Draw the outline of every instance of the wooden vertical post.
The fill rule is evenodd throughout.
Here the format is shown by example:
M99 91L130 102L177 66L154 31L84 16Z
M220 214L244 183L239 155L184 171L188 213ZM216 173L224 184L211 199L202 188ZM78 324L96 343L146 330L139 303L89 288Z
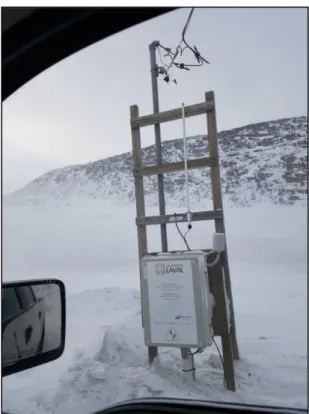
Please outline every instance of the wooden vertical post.
M208 142L209 146L209 156L217 159L218 161L217 165L212 166L210 170L214 210L222 210L222 218L218 219L215 219L215 228L216 232L225 233L223 206L221 184L218 147L217 136L215 96L213 90L205 94L206 103L213 103L214 110L207 113ZM239 352L236 334L236 327L232 291L227 248L227 243L226 248L222 255L222 266L224 270L224 274L226 286L227 295L230 302L231 323L230 332L230 338L228 339L222 337L222 342L223 348L228 348L227 341L231 342L233 357L235 360L239 360Z
M136 214L137 218L145 217L145 208L144 187L143 176L136 172L141 169L142 165L142 151L141 144L140 127L132 128L131 127L132 139L133 164L134 172L135 189L136 203ZM137 226L138 246L139 260L146 254L148 250L147 245L147 235L146 224L141 226ZM152 363L158 354L158 347L148 347L148 353L149 363ZM137 105L135 105L130 107L130 113L131 119L135 119L139 117L139 109ZM142 326L144 326L143 321L143 308L142 311Z
M227 308L227 298L225 293L224 278L222 263L218 262L215 266L208 269L208 277L210 290L214 298L215 303L215 307L213 308L212 323L213 332L214 336L220 336L221 338L223 355L223 366L225 385L226 389L232 391L236 391L235 373L234 364L231 341L229 326L230 321L226 310ZM207 256L207 263L213 263L216 257L216 254L212 253Z

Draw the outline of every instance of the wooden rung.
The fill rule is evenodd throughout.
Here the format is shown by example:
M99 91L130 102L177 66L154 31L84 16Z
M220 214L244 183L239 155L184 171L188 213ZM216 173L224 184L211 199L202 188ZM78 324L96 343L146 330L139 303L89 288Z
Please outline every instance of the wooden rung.
M184 161L179 162L167 164L156 165L152 165L138 169L135 169L133 172L135 177L142 176L146 176L158 174L169 173L176 172L184 170ZM218 165L218 162L216 158L205 157L186 161L188 169L195 169L207 167L212 167Z
M182 108L178 108L172 110L161 112L154 114L139 117L134 119L131 118L131 128L134 129L139 127L143 127L152 125L160 123L168 122L180 119L182 118ZM210 112L214 110L214 106L213 102L204 102L202 103L196 104L188 106L185 106L185 116L186 118L203 114Z
M171 214L167 215L161 216L156 216L140 217L136 218L136 225L138 226L168 224L175 224L175 214ZM218 210L216 211L206 211L196 212L192 213L192 219L191 217L192 222L199 221L214 220L223 218L222 210ZM187 213L183 214L176 214L177 219L177 223L187 222Z

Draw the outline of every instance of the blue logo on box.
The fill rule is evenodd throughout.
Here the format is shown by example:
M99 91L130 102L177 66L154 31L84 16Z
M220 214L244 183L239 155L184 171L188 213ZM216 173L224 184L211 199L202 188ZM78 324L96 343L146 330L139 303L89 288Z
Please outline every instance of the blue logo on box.
M175 320L186 319L190 319L193 317L189 316L184 316L179 314L175 316Z

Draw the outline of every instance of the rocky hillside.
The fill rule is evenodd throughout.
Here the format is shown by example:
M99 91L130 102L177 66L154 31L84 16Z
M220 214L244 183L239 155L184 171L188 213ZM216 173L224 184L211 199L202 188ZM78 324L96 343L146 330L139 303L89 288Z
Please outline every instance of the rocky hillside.
M298 117L254 124L218 133L223 194L226 203L236 206L248 206L260 202L269 202L277 204L307 204L307 117ZM117 156L82 165L75 165L52 171L36 179L24 188L7 197L6 201L10 203L27 204L45 203L54 200L68 202L72 197L83 196L94 198L106 197L120 201L134 201L134 184L132 174L132 153L125 153ZM211 193L209 169L193 170L189 172L190 193L195 203L210 198ZM182 204L185 200L184 174L180 172L165 175L166 201ZM167 163L183 160L183 143L182 139L163 142L163 160ZM196 136L188 138L188 150L189 158L205 157L208 146L206 136ZM157 203L157 177L145 177L145 190L148 203ZM155 151L153 146L143 149L143 160L145 165L155 164Z

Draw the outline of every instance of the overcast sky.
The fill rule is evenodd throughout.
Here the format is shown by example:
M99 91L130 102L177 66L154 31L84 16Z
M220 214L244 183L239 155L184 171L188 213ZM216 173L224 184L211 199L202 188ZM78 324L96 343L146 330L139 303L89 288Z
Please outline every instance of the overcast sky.
M3 167L4 192L8 193L26 184L37 176L55 168L71 164L84 163L132 150L129 118L129 106L135 104L139 105L141 115L152 113L152 101L148 44L157 39L164 45L173 48L177 46L190 9L181 9L134 27L95 44L66 59L43 73L12 95L3 105ZM200 9L195 9L187 35L188 42L197 46L201 53L212 64L193 69L189 72L173 70L171 74L177 79L178 85L168 84L159 79L160 109L165 110L179 107L183 101L186 105L202 102L206 91L214 89L216 97L218 130L225 130L251 123L307 114L307 17L305 9ZM206 132L205 117L195 117L187 120L187 135L202 134ZM181 121L162 125L162 140L173 139L182 135ZM153 126L143 130L143 146L153 144ZM191 55L186 51L183 60L193 62Z

